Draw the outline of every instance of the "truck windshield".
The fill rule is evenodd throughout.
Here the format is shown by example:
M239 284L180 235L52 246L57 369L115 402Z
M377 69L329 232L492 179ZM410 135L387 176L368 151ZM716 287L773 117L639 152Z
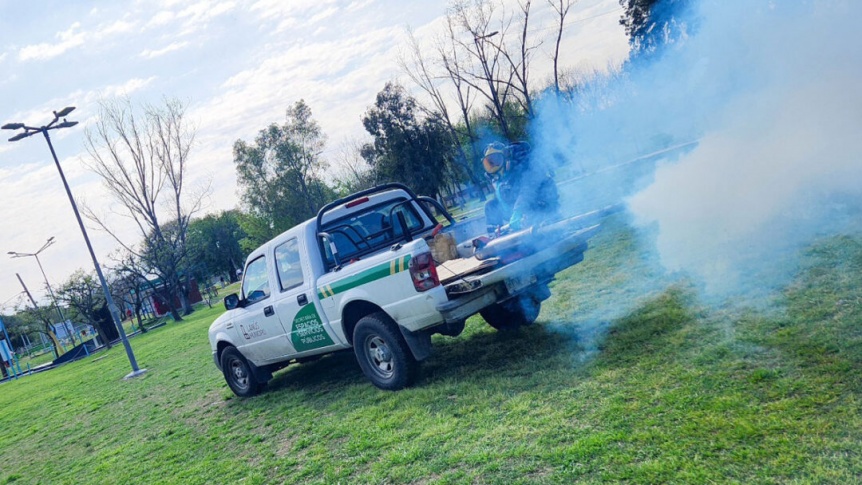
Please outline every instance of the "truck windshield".
M390 246L403 237L397 214L403 212L409 231L414 232L421 230L423 225L422 219L413 206L406 198L398 198L361 209L346 216L329 222L323 225L322 231L328 233L336 246L340 261L346 262L376 251L382 248ZM325 258L329 266L334 265L334 260L328 246L324 244L325 252Z

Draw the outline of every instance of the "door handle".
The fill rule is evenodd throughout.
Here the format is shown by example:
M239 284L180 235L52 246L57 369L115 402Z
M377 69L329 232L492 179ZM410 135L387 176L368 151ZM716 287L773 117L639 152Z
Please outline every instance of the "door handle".
M308 300L306 294L301 294L297 296L297 301L300 306L305 306L308 302Z
M268 306L264 308L264 315L267 317L272 316L274 313L273 307L272 306Z

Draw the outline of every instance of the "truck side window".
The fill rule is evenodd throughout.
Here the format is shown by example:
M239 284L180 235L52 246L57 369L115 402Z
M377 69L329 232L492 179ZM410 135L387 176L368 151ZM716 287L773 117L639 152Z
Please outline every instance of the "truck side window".
M396 238L403 235L397 219L397 214L400 213L404 214L408 229L412 231L422 228L422 222L412 206L401 204L392 207L390 210L389 223L391 225L393 233Z
M303 276L297 239L293 238L280 245L275 248L275 256L281 292L298 286L303 283Z
M263 255L248 264L245 271L242 286L242 293L249 303L257 302L270 296L270 291L267 273L266 261Z

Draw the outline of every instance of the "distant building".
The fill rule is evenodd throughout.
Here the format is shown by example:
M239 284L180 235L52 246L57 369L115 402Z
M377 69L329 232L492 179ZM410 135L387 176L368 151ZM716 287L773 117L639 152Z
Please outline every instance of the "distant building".
M52 324L51 326L54 333L58 339L65 339L69 338L69 330L72 330L76 335L85 332L88 334L94 334L94 328L88 324L77 324L67 320L66 324L60 323Z
M168 295L164 284L161 279L157 278L149 281L147 285L142 285L139 289L144 296L143 301L144 312L152 313L159 317L169 313L170 309L167 304ZM188 293L189 303L194 304L203 301L196 279L192 278L189 284ZM180 309L181 304L178 298L174 297L173 302L175 308Z

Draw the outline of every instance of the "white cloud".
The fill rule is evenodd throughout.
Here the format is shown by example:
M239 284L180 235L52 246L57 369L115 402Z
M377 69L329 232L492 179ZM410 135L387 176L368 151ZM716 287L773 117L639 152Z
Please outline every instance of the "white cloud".
M272 33L278 34L295 28L304 26L329 17L343 9L333 0L299 0L287 2L279 0L259 0L250 7L250 11L257 13L261 21L277 21L277 25Z
M98 32L96 36L102 36L127 33L133 31L136 25L135 23L124 20L119 20L112 23Z
M176 51L186 47L189 43L185 41L181 42L174 42L165 47L161 49L153 50L147 49L141 52L138 56L148 59L159 57L170 52Z
M181 18L185 19L184 28L179 35L188 35L206 27L210 21L233 10L236 6L236 2L232 2L202 0L187 7L177 14L177 18Z
M357 0L350 3L346 8L347 11L354 12L359 11L364 8L372 4L375 0Z
M171 11L165 10L157 13L153 16L147 24L146 27L150 28L153 27L159 27L168 24L176 18L176 14Z
M42 43L25 46L19 50L19 60L24 61L34 60L41 61L46 61L61 55L68 51L82 46L88 41L104 39L104 37L132 32L136 28L136 23L123 20L117 20L100 29L93 31L82 30L80 21L73 23L67 30L59 32L54 36L59 40L55 43Z
M57 33L56 36L60 41L56 43L44 43L26 46L19 51L19 59L23 61L32 60L47 60L60 55L71 49L83 45L87 37L86 32L79 32L80 22L75 22L65 31Z
M102 94L109 97L116 96L121 96L128 95L149 85L158 77L152 76L146 79L138 78L133 78L121 84L107 86L101 90Z
M315 7L334 3L333 0L299 0L287 2L280 0L259 0L252 5L250 9L253 12L259 12L260 17L266 19L277 19L291 17L295 16L300 13L305 12Z
M336 7L330 7L323 11L314 15L308 20L308 24L314 24L321 21L331 17L340 10Z

